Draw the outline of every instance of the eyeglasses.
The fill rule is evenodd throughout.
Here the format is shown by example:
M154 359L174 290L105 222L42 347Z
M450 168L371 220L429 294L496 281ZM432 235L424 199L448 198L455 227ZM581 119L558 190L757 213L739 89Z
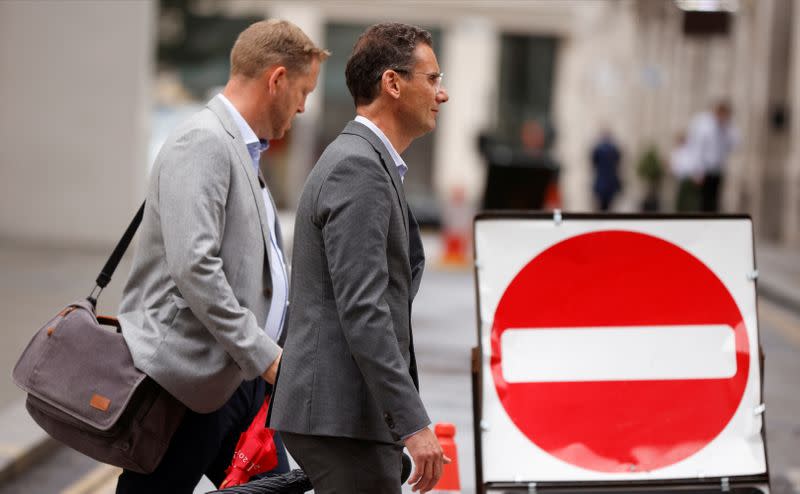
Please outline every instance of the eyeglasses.
M440 72L413 72L409 70L399 68L395 68L391 70L399 73L412 74L416 75L417 74L425 75L430 83L434 88L435 92L437 93L441 90L444 73Z

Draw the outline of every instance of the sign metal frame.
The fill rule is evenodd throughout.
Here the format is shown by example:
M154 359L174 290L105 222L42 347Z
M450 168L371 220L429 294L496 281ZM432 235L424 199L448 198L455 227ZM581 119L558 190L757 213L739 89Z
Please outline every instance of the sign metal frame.
M574 480L533 482L525 481L484 482L483 467L482 423L483 397L483 347L478 259L476 249L473 249L473 271L476 306L477 346L472 349L471 364L476 493L483 494L492 492L563 493L610 493L615 492L648 493L682 491L701 492L758 492L769 493L769 457L766 436L766 410L763 414L761 433L766 461L765 472L757 475L725 476L694 478L639 480L579 481ZM474 227L480 222L496 220L550 220L558 223L573 220L637 221L690 220L744 220L750 223L752 233L752 218L746 214L618 214L566 213L556 210L551 212L547 211L485 211L476 215L473 222ZM761 336L759 331L757 345L759 350L758 361L760 372L759 396L764 404L764 356L761 343ZM755 239L751 233L753 255L755 258ZM473 227L473 245L476 245L476 231ZM756 318L758 320L758 303L756 299ZM757 277L754 281L757 296Z

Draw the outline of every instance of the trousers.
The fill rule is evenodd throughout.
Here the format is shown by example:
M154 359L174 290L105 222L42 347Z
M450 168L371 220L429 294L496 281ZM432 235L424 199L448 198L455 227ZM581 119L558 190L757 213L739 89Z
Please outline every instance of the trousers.
M155 471L149 474L142 474L126 470L119 476L116 490L117 494L147 493L152 494L192 494L204 474L216 487L224 480L226 468L230 465L236 445L241 434L248 428L264 401L268 384L260 378L242 383L224 406L212 413L202 414L187 410L183 420L176 431L164 457ZM274 437L279 461L273 472L282 473L289 471L288 459L280 435L276 433Z
M281 432L285 444L292 456L308 476L316 494L401 494L402 448L399 444L393 444L340 437L328 437Z

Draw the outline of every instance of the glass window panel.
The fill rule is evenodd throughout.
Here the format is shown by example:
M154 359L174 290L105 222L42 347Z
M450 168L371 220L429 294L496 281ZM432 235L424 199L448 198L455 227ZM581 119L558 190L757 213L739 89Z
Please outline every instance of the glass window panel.
M507 34L502 36L500 74L498 97L497 137L509 143L518 144L522 123L527 120L536 120L547 129L551 129L551 99L557 41L556 38Z

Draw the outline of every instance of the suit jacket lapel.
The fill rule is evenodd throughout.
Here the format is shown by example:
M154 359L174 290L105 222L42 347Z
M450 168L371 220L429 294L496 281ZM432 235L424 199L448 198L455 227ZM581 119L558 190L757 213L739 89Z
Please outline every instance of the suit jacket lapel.
M359 136L367 140L378 153L380 155L382 164L389 174L400 204L406 233L408 237L409 232L408 227L408 208L401 179L397 170L396 165L390 154L378 136L367 127L359 122L354 121L350 121L342 132L344 134L351 134Z
M271 262L269 244L269 229L267 223L267 215L259 180L259 176L254 169L252 160L238 128L224 104L219 97L215 97L209 102L207 106L219 119L223 127L231 138L231 144L235 151L239 159L239 163L248 179L257 208L259 216L267 262Z
M275 236L275 240L279 250L283 252L282 232L280 226L280 222L278 218L278 210L275 203L271 193L266 185L266 181L263 175L259 169L259 173L258 177L260 182L264 184L264 188L266 189L268 198L269 198L272 208L275 213L275 222L274 226Z
M418 224L412 212L409 207L408 211L409 227L409 258L411 269L411 284L409 288L409 313L411 313L411 307L420 285L424 268L425 260L424 250ZM419 383L413 336L413 330L411 326L411 322L409 319L409 338L410 364L409 368L411 376L417 390L419 390Z
M425 263L425 257L423 245L418 224L412 212L409 207L408 211L409 225L409 258L411 269L411 275L410 298L413 300L417 294L420 284Z

